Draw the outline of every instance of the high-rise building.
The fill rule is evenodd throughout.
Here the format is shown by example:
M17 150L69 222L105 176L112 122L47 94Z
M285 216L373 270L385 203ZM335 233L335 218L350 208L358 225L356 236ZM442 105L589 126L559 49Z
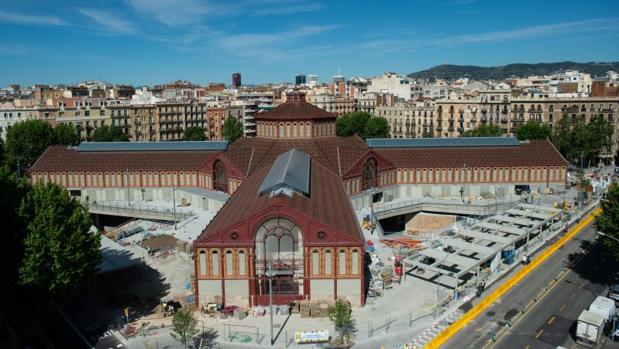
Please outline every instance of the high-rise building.
M306 83L306 75L302 74L299 74L295 76L295 84L297 85L301 85Z
M242 82L241 77L241 73L237 72L232 74L232 87L234 88L238 88L241 86Z

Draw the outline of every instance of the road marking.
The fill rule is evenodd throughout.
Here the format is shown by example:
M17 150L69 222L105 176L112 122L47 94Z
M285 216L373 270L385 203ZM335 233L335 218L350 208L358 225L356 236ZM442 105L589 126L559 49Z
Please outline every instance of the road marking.
M530 349L530 345L527 344L524 349Z
M539 331L535 336L536 339L540 339L539 338L543 333L544 332L541 328Z
M526 276L562 247L584 228L593 221L596 216L601 213L601 209L597 208L590 213L577 224L567 233L559 239L555 243L544 250L528 265L518 271L496 289L485 297L476 305L451 325L445 329L424 346L424 349L436 349L445 343L482 312L489 307L500 297L510 290ZM544 297L549 294L545 292ZM569 273L565 273L562 278L567 274ZM520 317L519 320L525 317Z
M556 318L555 316L552 316L547 323L549 325L551 325L554 321Z
M559 311L563 311L566 307L566 305L564 304L560 307Z

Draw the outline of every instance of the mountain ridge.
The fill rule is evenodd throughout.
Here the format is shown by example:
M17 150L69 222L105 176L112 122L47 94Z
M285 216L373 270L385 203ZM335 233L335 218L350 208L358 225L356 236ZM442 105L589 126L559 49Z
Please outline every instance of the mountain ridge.
M438 65L428 69L418 71L407 75L412 78L423 79L447 79L468 78L476 80L502 80L513 77L524 77L538 75L548 75L567 70L578 70L579 72L591 74L592 77L605 75L608 70L619 71L619 62L593 62L581 63L569 61L562 62L542 63L515 63L499 66L494 66L486 67L470 65L454 65L448 64Z

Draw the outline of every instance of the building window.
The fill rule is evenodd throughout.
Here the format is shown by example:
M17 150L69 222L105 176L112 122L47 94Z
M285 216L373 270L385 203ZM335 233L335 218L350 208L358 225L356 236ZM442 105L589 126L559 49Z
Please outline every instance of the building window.
M226 254L226 274L229 275L233 275L233 255L232 251L227 251Z
M211 272L213 276L218 276L219 274L219 258L218 253L217 251L213 251L211 255Z
M363 166L362 177L362 191L370 189L377 186L376 177L377 179L377 164L375 158L368 158Z
M341 276L342 275L346 274L346 253L343 249L339 251L338 264L338 272Z
M246 275L246 259L245 252L241 250L241 251L238 252L239 273L239 275Z
M199 255L200 274L201 275L206 275L207 271L206 260L206 253L203 251L201 251Z
M331 275L332 271L332 254L331 250L326 250L325 253L325 274L327 275Z
M225 166L221 160L216 160L214 164L214 170L213 168L214 176L214 189L218 191L227 192L227 179L225 170Z
M312 253L312 274L314 275L318 275L319 273L319 254L318 250L313 250Z

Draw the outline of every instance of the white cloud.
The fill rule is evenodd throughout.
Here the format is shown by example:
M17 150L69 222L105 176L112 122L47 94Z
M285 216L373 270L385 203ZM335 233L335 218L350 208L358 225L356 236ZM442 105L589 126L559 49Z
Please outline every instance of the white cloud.
M83 8L78 10L80 13L89 18L101 26L101 30L105 32L111 34L127 34L135 32L136 30L135 26L130 22L121 18L117 14L103 10L91 9Z
M284 44L292 40L308 36L320 34L337 28L337 25L327 25L323 26L303 26L293 31L288 31L272 33L251 33L231 35L223 35L219 40L219 44L224 47L234 49L257 47L276 44Z
M253 15L263 16L276 15L288 15L298 13L312 12L319 11L325 8L325 5L318 3L308 3L296 5L275 7L254 9L252 12Z
M202 16L214 12L225 13L234 6L230 4L226 7L198 0L127 0L128 4L132 7L135 12L149 17L153 20L160 22L168 26L176 26L196 23L202 21Z
M511 30L451 36L436 40L433 44L440 45L464 44L469 43L494 42L517 39L546 36L571 33L584 32L588 32L619 28L616 20L606 19L591 19L587 20L575 21L544 25L534 26Z
M44 16L30 15L11 12L0 10L0 22L17 24L30 25L57 26L62 26L69 25L65 21L57 17L51 16Z

